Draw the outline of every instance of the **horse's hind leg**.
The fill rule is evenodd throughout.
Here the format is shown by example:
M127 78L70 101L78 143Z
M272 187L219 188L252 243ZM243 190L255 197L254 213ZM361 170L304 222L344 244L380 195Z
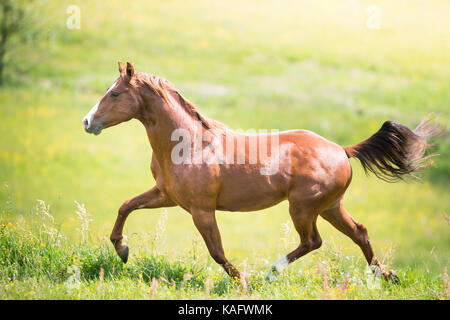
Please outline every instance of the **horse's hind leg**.
M126 220L129 214L136 209L168 207L176 205L169 199L155 186L148 191L124 202L120 208L118 214L115 224L110 237L117 253L124 263L127 262L129 250L127 246L123 242L123 228Z
M276 279L276 275L278 274L289 264L308 253L320 247L322 243L322 240L317 229L316 224L318 213L314 212L313 207L311 206L300 205L294 201L290 201L290 206L289 211L296 230L299 234L300 238L300 245L294 250L278 261L271 265L266 276L266 280L272 281Z
M372 245L371 245L366 227L352 218L351 215L343 208L342 199L338 205L322 212L321 215L324 219L331 223L337 229L352 239L361 249L368 263L374 272L381 272L385 278L390 280L395 283L400 282L394 271L386 271L385 266L381 264L375 255Z

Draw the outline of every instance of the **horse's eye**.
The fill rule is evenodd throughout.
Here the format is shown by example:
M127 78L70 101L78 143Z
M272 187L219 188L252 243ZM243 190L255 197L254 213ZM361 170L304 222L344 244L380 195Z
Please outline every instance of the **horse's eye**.
M120 94L116 92L112 92L111 95L113 97L118 97L119 95Z

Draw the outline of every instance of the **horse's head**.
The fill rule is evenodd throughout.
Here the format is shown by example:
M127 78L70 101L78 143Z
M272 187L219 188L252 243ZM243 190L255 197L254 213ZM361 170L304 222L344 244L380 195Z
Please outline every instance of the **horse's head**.
M137 88L133 84L134 68L132 64L128 62L126 68L119 60L119 69L120 75L97 104L93 107L83 119L82 123L86 132L98 135L104 129L129 120L135 117L139 110L141 102Z

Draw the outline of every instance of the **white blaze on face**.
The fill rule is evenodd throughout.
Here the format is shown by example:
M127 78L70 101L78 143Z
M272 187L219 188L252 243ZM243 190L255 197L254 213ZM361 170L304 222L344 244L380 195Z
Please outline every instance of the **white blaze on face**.
M287 258L287 256L285 256L279 260L271 265L267 274L266 275L266 280L268 280L270 282L276 280L277 275L282 272L282 270L286 268L288 266L289 262Z
M86 130L89 129L92 124L94 117L95 114L98 108L100 101L96 103L92 108L86 115L83 119L82 122ZM110 87L105 94L105 95L111 91L116 85L117 81L116 80Z

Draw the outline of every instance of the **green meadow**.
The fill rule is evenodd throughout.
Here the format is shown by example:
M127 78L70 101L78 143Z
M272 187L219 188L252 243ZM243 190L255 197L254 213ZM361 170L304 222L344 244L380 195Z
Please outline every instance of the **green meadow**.
M225 254L248 278L244 285L233 282L211 258L188 213L179 207L136 211L128 219L124 230L130 249L130 259L124 266L108 239L122 202L149 189L155 183L150 171L151 149L143 126L136 119L107 129L98 136L86 135L80 121L118 76L117 61L133 61L136 71L151 73L167 79L204 114L236 129L309 129L341 145L355 144L369 137L388 119L414 128L428 113L435 113L443 126L450 121L450 4L447 0L409 1L290 1L286 0L242 1L117 1L41 1L33 12L44 27L42 41L27 45L8 57L6 72L7 81L0 92L0 299L445 299L450 297L448 274L450 254L450 141L444 136L430 151L439 155L419 179L390 184L364 174L360 162L352 159L353 180L345 196L346 207L353 217L366 226L377 256L398 274L401 284L395 285L371 276L361 251L351 240L319 217L318 228L323 240L322 247L291 264L277 281L270 283L263 280L269 265L295 248L300 242L289 216L287 201L263 211L244 213L217 212ZM68 29L66 8L75 3L81 10L80 29ZM379 6L378 27L371 25L371 5Z

